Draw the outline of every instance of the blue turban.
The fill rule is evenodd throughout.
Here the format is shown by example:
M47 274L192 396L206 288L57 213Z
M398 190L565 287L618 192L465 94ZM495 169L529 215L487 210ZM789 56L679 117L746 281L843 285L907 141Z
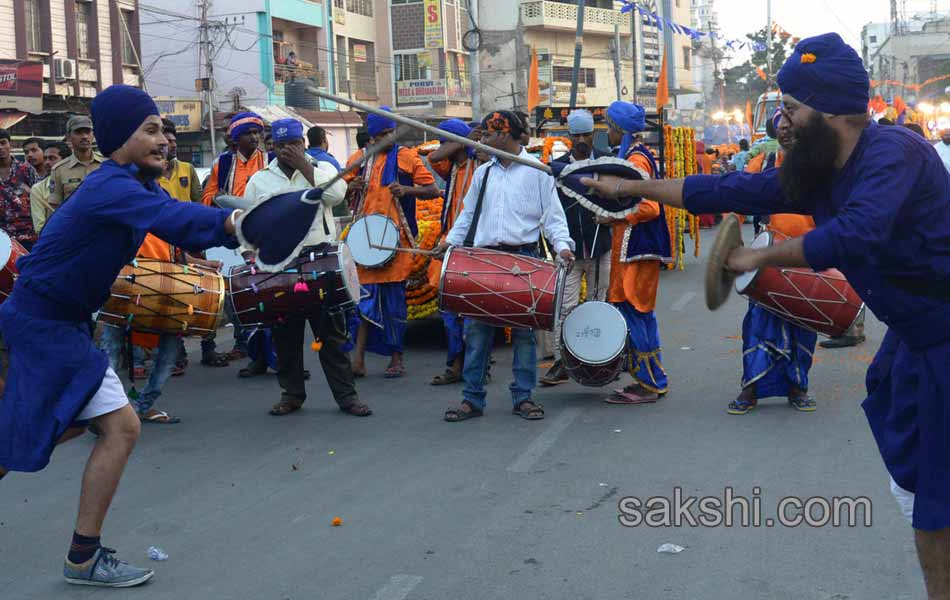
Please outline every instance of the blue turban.
M271 124L272 130L272 136L274 143L291 142L304 139L303 126L301 122L292 118L286 118L275 121Z
M570 112L567 117L567 121L570 134L588 134L593 132L594 126L594 119L592 114L588 111L584 109L577 109Z
M622 131L624 134L618 154L620 158L626 158L626 154L633 142L632 134L638 133L646 129L645 114L645 109L638 104L622 101L615 101L609 105L606 114L606 119L609 125Z
M476 129L481 127L481 121L477 120L468 122L469 129Z
M471 128L463 121L455 118L442 121L438 126L439 129L449 132L462 137L468 137L471 132ZM444 144L448 139L440 137L439 141Z
M378 137L383 131L396 128L396 122L392 120L374 113L370 113L367 117L367 130L371 137ZM391 113L393 112L391 108L387 106L381 106L380 109Z
M774 127L777 133L782 115L782 111L781 108L777 108L773 114L771 118L773 127Z
M149 95L139 88L120 84L111 86L96 95L91 104L91 110L94 133L100 152L107 157L120 148L127 141L149 116L160 114L155 103Z
M232 117L229 126L229 136L232 141L238 141L241 135L254 129L259 131L263 131L264 127L263 119L255 113L251 112L239 112Z
M835 115L865 113L868 107L870 82L860 56L835 33L829 33L805 39L797 44L793 53L787 60L778 74L778 83L781 90L803 104L819 112Z

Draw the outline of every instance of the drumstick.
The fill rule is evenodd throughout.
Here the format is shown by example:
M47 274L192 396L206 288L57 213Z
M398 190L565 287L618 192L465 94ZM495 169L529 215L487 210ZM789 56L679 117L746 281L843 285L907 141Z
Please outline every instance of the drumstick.
M391 247L378 245L370 243L370 248L376 249L417 254L429 256L434 256L440 253L433 250L427 250L419 248L411 248Z

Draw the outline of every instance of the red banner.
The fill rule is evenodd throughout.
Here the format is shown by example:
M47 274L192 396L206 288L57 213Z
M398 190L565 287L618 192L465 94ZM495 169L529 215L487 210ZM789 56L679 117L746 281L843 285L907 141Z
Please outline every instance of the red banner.
M34 62L11 60L0 60L0 95L10 96L31 97L42 97L43 75L43 64L39 62Z

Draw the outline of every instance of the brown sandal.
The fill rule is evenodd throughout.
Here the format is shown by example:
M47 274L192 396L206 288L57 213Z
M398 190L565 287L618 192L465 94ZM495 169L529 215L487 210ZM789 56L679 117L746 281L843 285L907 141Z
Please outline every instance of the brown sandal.
M460 422L466 420L483 416L483 411L475 408L470 402L463 400L458 408L450 408L445 411L444 416L444 420L448 422ZM470 410L465 410L463 406L467 406Z
M460 382L462 379L461 373L452 369L447 369L444 373L436 376L431 380L430 385L435 386L439 386L452 384Z
M526 400L521 402L512 409L512 414L519 416L524 419L529 420L540 420L544 419L544 411L543 406L530 400Z
M285 399L284 398L272 407L268 414L275 416L284 416L297 411L302 407L302 403L295 403Z

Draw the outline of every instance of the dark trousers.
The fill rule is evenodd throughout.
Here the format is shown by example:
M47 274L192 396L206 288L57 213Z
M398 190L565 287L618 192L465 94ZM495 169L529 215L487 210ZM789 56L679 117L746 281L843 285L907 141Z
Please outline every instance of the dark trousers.
M319 352L319 359L334 399L341 408L346 408L358 401L357 393L349 355L341 350L346 341L346 323L343 314L332 317L327 317L322 321L317 317L292 319L272 328L272 338L277 356L278 381L283 390L282 398L296 404L303 404L306 398L303 355L304 351L305 326L308 321L315 338L322 342L322 347Z

